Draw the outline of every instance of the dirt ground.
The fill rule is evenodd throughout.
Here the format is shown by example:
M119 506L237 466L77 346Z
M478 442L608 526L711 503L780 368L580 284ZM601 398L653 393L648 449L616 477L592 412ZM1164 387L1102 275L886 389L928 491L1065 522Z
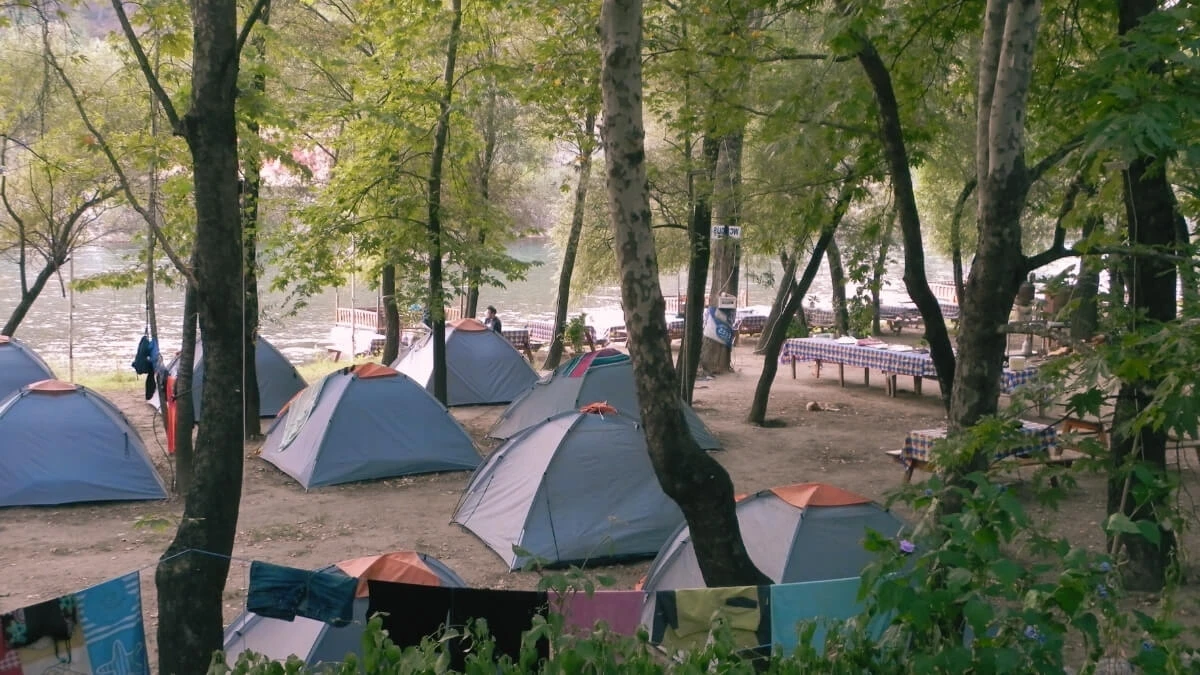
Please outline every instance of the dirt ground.
M813 376L811 364L799 364L795 380L789 367L781 367L773 388L768 416L783 423L777 428L758 428L744 422L763 361L746 346L738 346L733 357L735 372L698 383L694 408L726 448L714 454L728 470L739 492L751 492L779 485L812 481L826 482L878 499L901 485L902 469L882 453L901 446L907 430L942 426L944 419L935 383L927 381L923 395L913 393L911 379L903 378L896 398L886 396L882 377L873 372L871 385L864 387L861 369L846 368L846 387L839 387L836 368L825 367L819 380ZM535 573L508 572L502 560L470 533L448 522L470 474L445 474L344 485L308 491L257 456L248 445L238 536L225 596L227 619L235 616L243 605L251 559L310 569L344 559L394 550L418 550L438 557L476 587L522 589L537 586ZM147 632L152 652L157 620L153 566L173 535L173 527L154 529L134 525L140 520L179 518L183 502L177 497L166 502L76 505L56 508L0 509L0 612L8 611L141 569ZM1058 515L1046 514L1056 530L1089 549L1102 546L1103 482L1096 476L1084 475ZM105 392L130 418L147 442L165 480L171 476L160 425L138 388ZM485 453L495 445L482 437L504 406L460 408L453 410ZM650 563L645 562L606 569L620 588L631 588ZM1196 484L1196 458L1185 459L1183 485ZM1187 551L1195 550L1195 537L1188 531L1183 537ZM817 402L824 410L807 411L809 401Z

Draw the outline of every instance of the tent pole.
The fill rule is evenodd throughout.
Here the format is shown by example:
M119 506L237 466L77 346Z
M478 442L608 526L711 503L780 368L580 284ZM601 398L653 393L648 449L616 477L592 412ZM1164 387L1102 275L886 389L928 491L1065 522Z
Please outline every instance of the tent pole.
M68 289L69 307L68 332L68 379L74 384L74 355L73 351L74 343L74 311L75 307L74 300L74 256L72 256L69 263L69 273L70 281Z

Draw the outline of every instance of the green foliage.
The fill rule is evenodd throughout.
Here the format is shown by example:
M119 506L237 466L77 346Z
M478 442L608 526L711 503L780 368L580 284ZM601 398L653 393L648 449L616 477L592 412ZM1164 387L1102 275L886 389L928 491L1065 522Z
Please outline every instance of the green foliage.
M563 340L573 348L577 352L581 352L586 336L586 313L580 313L579 315L570 318L563 329Z

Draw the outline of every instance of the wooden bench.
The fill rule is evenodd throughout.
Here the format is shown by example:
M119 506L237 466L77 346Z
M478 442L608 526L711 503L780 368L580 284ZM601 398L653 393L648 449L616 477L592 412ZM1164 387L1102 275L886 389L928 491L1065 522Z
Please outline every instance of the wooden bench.
M1069 448L1063 448L1057 454L1041 453L1023 456L1010 456L993 462L988 471L1019 469L1025 467L1050 466L1061 466L1069 468L1074 462L1087 458L1085 453ZM912 460L904 457L902 449L884 451L886 455L907 466L902 482L908 485L915 470L927 471L929 462L921 460ZM1052 479L1051 484L1057 485L1056 479Z

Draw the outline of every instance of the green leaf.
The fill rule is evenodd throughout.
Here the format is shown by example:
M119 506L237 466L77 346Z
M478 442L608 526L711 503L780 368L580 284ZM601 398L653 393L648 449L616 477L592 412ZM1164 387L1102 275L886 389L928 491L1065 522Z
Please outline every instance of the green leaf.
M1140 520L1135 523L1137 532L1139 533L1152 544L1156 546L1160 545L1161 541L1161 528L1157 522L1146 520Z
M1125 514L1118 512L1110 515L1104 525L1104 531L1111 533L1122 533L1137 534L1140 532L1138 526Z

